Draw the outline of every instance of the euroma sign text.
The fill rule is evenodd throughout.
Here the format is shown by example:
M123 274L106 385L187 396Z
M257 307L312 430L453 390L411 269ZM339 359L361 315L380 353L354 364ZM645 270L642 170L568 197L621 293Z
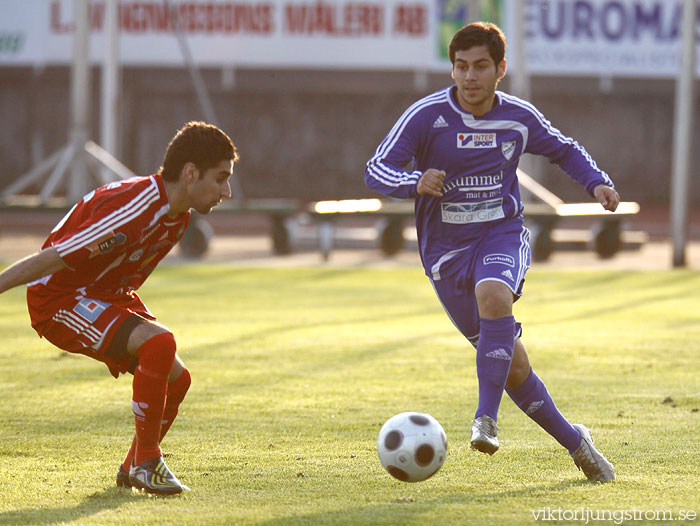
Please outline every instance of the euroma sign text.
M124 66L183 66L183 59L174 30L181 27L197 64L216 67L377 69L450 71L445 51L453 32L478 14L468 10L479 3L462 0L173 0L119 0L120 61ZM518 68L514 55L516 27L523 27L526 68L534 75L576 75L652 77L674 77L679 69L682 0L493 0L480 2L485 13L504 28L509 40L509 69ZM74 0L0 0L0 65L69 64L73 54ZM91 33L91 61L102 61L105 29L105 0L90 0L88 22ZM700 72L700 49L697 54Z
M532 74L555 75L593 75L647 77L674 77L679 69L683 1L676 0L524 0L525 56L528 69ZM511 1L507 14L507 27L513 35L514 7ZM696 38L700 43L700 2L698 8L698 29ZM697 54L700 74L700 48Z

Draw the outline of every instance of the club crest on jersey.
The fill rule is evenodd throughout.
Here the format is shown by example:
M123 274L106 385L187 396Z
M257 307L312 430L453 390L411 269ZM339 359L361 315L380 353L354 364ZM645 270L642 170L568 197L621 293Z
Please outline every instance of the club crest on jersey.
M496 133L466 133L462 132L457 134L457 148L462 149L482 149L493 148L497 146L496 139Z
M512 158L516 148L516 141L504 141L501 145L501 151L506 160L510 160Z

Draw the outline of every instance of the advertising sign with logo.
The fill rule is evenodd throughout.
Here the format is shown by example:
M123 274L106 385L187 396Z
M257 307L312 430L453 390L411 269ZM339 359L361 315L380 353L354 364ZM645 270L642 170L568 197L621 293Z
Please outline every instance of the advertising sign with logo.
M434 62L437 41L433 38L435 9L433 0L235 0L139 0L120 0L119 4L120 58L123 65L147 65L180 66L183 62L175 31L177 27L183 31L195 61L204 66L274 67L279 68L360 68L411 69L428 66ZM73 56L74 0L23 0L19 2L0 1L0 65L67 64ZM105 28L105 0L91 0L88 14L91 37L91 60L101 61Z
M174 29L182 29L195 61L202 66L296 69L303 68L449 71L448 44L455 31L476 16L501 24L509 40L508 62L511 72L519 66L513 53L516 23L524 26L525 61L531 75L674 77L679 67L682 0L210 0L119 0L120 62L125 66L183 66L183 60ZM58 64L69 64L73 54L74 0L0 0L0 66ZM91 61L102 61L106 0L90 0L88 17L91 34ZM516 8L520 6L523 17L516 21ZM700 72L700 50L697 54Z
M680 69L680 34L682 18L682 0L523 0L525 32L525 58L530 74L575 76L579 75L666 78L674 77ZM507 3L505 31L513 35L515 5L512 1ZM698 70L700 74L700 47L696 53ZM698 16L698 34L700 37L700 16ZM511 60L511 66L518 67ZM697 9L700 15L700 2Z

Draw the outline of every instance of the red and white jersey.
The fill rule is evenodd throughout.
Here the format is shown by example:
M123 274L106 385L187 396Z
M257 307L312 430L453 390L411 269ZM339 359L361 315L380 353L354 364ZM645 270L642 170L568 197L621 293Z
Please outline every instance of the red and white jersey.
M189 211L174 218L168 217L170 206L162 177L156 174L148 177L138 177L108 184L89 193L73 207L51 232L42 248L54 247L68 268L28 284L28 306L34 327L51 318L67 299L94 298L132 309L136 312L148 312L135 292L160 262L183 235L189 222Z

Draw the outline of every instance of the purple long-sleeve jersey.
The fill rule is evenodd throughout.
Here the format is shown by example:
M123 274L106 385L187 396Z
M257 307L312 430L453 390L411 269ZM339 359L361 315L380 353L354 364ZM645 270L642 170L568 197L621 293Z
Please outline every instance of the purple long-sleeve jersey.
M482 117L476 117L461 108L455 99L453 85L421 99L408 108L395 124L366 165L365 182L369 188L394 198L415 198L415 213L421 259L429 276L437 264L449 272L443 262L459 258L459 253L476 240L488 234L489 229L508 220L522 220L522 205L516 171L520 156L524 153L543 155L556 164L573 179L583 185L590 195L599 184L613 186L611 179L576 141L563 135L531 103L497 90L495 106ZM416 194L417 181L428 168L446 171L442 197Z

